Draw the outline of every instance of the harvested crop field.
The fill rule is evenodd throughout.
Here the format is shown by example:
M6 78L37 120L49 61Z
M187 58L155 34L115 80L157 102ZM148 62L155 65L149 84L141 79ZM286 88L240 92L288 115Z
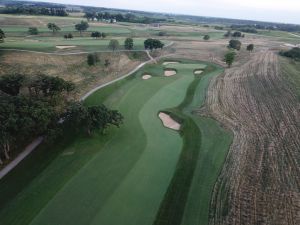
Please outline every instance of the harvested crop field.
M247 63L237 68L230 69L214 80L210 86L208 95L207 106L211 114L234 132L234 139L222 171L215 186L211 207L210 224L226 224L230 225L251 224L293 225L300 224L299 208L300 204L300 157L300 104L287 82L283 78L281 69L278 63L278 56L271 51L262 51L253 55Z

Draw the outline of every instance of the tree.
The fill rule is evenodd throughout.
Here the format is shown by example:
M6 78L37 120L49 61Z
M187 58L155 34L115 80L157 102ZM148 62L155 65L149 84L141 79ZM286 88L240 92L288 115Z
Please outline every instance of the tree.
M242 37L243 36L241 32L239 31L237 31L233 33L232 36L233 37Z
M38 30L37 27L29 27L28 32L30 35L37 35L38 34Z
M124 46L126 50L132 50L134 45L133 39L131 38L127 38L124 43Z
M235 59L236 53L234 51L230 51L226 53L225 56L224 60L225 60L226 63L230 68L233 63Z
M118 40L112 39L109 44L108 47L110 49L114 51L119 48L119 44Z
M154 49L156 49L161 48L161 50L164 46L164 45L161 41L156 39L150 39L152 38L148 39L144 41L144 45L145 49L148 49L152 51Z
M249 44L247 47L247 51L252 52L254 49L254 44Z
M54 23L48 23L47 25L48 29L52 31L54 33L62 29L59 28L61 27L59 27Z
M0 31L0 43L4 42L4 38L6 37L4 32L1 28Z
M107 37L107 34L106 33L102 33L102 37L103 39Z
M98 55L95 53L91 54L88 54L87 58L87 62L89 66L93 66L94 65L98 62L100 61Z
M224 38L225 36L227 38L232 36L232 34L231 30L229 30L224 34Z
M240 50L241 49L241 45L242 45L240 41L238 40L230 40L229 43L228 47L233 49Z
M91 37L96 38L97 39L102 37L102 34L101 33L97 31L98 32L93 32L91 33Z
M0 90L8 94L13 96L17 96L19 94L20 90L23 85L25 80L25 76L20 74L14 74L12 75L5 75L0 78Z
M72 33L68 33L70 34L65 34L64 37L66 39L72 39L73 37Z
M39 96L41 92L42 93L44 97L51 97L51 98L55 96L60 95L64 92L69 93L74 90L75 87L73 83L58 77L54 77L41 74L36 77L28 86L29 92L32 96L34 92L36 96Z
M81 21L81 22L75 25L75 29L80 32L80 35L82 35L82 32L87 30L89 28L89 24L85 21Z
M109 109L103 105L95 106L90 106L86 107L80 103L75 103L70 106L65 115L66 122L67 122L72 126L79 131L84 129L90 136L94 130L99 130L103 133L110 125L112 125L119 127L123 121L123 117L118 111Z
M104 66L107 67L111 64L109 59L105 59Z
M210 36L208 35L206 35L202 38L205 40L209 40L210 38Z

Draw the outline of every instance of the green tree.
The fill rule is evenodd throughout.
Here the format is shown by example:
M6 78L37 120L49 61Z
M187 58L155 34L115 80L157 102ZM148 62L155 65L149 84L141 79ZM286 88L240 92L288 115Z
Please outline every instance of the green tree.
M241 48L242 43L238 40L230 40L229 43L228 47L233 49L240 50Z
M148 39L144 41L144 45L145 49L148 49L152 51L154 49L162 48L161 49L165 46L164 45L160 40L149 38L151 39Z
M202 38L207 41L208 40L210 39L210 36L208 35L206 35Z
M54 77L41 74L42 75L39 75L30 83L28 88L31 95L35 94L35 96L39 96L42 93L44 97L52 97L61 95L63 93L69 93L75 89L75 87L73 83L58 77Z
M105 67L109 67L110 65L111 64L109 59L105 59L104 65Z
M230 68L233 63L235 59L236 55L237 54L233 51L230 51L226 53L224 59L226 63Z
M119 44L118 40L112 39L109 44L108 47L110 49L114 51L118 49L120 45Z
M106 33L102 33L102 37L103 39L107 37L107 34Z
M134 43L132 38L126 38L125 43L124 41L124 46L126 50L132 50L134 46Z
M4 32L1 28L0 31L0 43L4 42L5 37L6 37Z
M87 132L90 136L94 130L98 130L103 133L110 125L113 125L119 127L123 121L123 117L118 111L109 109L103 105L97 106L90 106L86 107L80 103L75 103L70 106L67 112L65 117L67 122L76 129L81 128Z
M72 33L70 33L66 36L68 36L68 39L73 39L73 37Z
M13 74L11 75L5 75L0 78L0 90L6 93L7 94L14 96L18 95L22 86L23 86L25 80L25 76L20 74Z
M60 30L61 30L59 26L58 26L54 23L48 23L47 25L48 29L52 31L54 33L59 31Z
M91 33L91 37L96 38L97 39L102 37L102 34L101 33L97 31L98 32L93 32Z
M98 55L95 53L91 54L88 54L87 58L87 62L89 66L93 66L94 65L98 62L100 61Z
M29 27L28 32L30 35L37 35L39 33L37 27Z
M247 47L247 51L252 52L254 49L254 44L249 44Z
M75 25L75 29L80 32L80 35L82 35L82 32L86 31L89 27L89 24L85 21L81 21L81 22Z

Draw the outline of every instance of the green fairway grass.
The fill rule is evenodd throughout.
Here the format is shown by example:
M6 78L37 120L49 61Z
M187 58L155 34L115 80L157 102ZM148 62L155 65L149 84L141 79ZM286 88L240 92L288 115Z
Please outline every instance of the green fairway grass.
M0 181L0 223L7 225L97 225L151 225L161 215L167 215L167 221L178 221L174 224L207 224L209 201L213 186L226 154L231 137L213 120L195 115L192 112L203 104L207 87L211 78L222 72L221 68L212 65L193 61L180 60L181 64L176 64L177 75L170 77L163 77L164 66L160 64L148 65L132 76L99 90L87 99L84 104L89 105L97 105L102 103L121 112L125 119L120 129L110 127L104 136L96 132L92 137L69 134L64 140L50 147L41 147L26 159L10 174ZM157 116L160 110L165 110L183 122L183 129L179 132L165 128ZM178 215L160 213L165 204L169 206L168 210L177 208ZM193 71L200 68L206 70L201 76L194 76ZM153 77L148 80L141 80L142 74L149 74ZM177 187L175 191L170 191L173 187ZM171 204L176 199L181 201ZM185 156L196 156L190 159Z
M77 37L71 40L64 40L63 38L45 37L37 38L32 39L14 38L8 39L0 45L0 49L10 49L31 50L45 52L52 52L58 50L57 45L70 46L76 46L76 47L68 49L69 50L96 51L101 51L110 50L108 47L110 39L101 39L99 40L90 38L82 37L83 38ZM134 50L144 50L144 39L134 39ZM117 38L120 44L119 50L124 50L124 46L123 46L125 39L121 38Z

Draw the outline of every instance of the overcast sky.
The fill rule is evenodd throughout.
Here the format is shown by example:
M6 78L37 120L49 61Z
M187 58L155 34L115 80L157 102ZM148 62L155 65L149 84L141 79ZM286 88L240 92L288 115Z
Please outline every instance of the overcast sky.
M192 15L220 17L257 20L278 22L293 23L300 24L300 0L38 0L40 1L61 3L96 6L105 7L127 9L131 9L147 11L162 12L186 14Z

